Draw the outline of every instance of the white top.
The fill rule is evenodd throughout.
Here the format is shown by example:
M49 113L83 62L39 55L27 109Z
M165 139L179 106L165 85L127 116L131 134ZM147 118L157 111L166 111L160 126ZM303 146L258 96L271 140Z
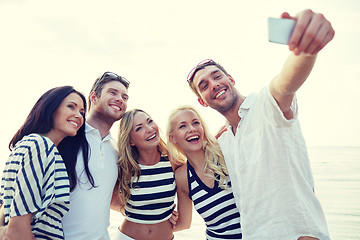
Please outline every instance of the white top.
M107 229L109 225L110 209L110 204L114 187L118 176L118 171L116 163L118 158L110 133L103 140L98 130L93 128L86 123L86 129L85 127L86 137L90 146L90 150L89 169L94 179L96 188L91 188L91 185L85 173L82 154L80 150L77 161L76 168L79 180L75 189L70 194L70 210L63 219L63 226L66 240L108 240L109 236Z
M7 225L11 217L27 215L32 213L31 226L32 232L37 239L64 239L61 223L62 217L66 214L69 209L69 193L70 189L68 177L64 162L54 144L49 138L41 136L37 134L30 134L22 138L15 146L5 165L1 183L1 199L4 205L5 224Z
M286 119L270 92L269 87L265 87L259 94L253 94L247 97L240 107L238 113L241 119L234 137L230 127L219 139L219 143L225 158L229 174L232 180L232 186L237 205L240 209L243 240L264 239L277 239L282 240L296 239L301 236L310 236L322 239L329 239L329 236L323 210L313 191L314 187L313 179L305 142L299 125L296 98L294 97L291 108L294 113L294 118L290 120Z

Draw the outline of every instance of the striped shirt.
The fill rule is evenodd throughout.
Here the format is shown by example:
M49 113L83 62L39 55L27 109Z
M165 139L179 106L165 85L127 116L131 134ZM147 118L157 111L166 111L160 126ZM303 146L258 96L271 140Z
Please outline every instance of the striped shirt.
M7 225L11 217L32 214L31 227L33 233L36 239L64 239L61 220L64 215L69 209L69 195L70 189L68 177L64 162L55 146L51 140L36 134L31 134L26 136L16 144L5 165L2 177L1 186L1 199L4 205L5 224Z
M240 214L235 204L235 200L231 188L223 189L219 187L218 182L214 180L214 187L210 188L203 183L196 173L193 167L187 162L188 181L189 191L189 198L193 201L195 209L204 220L206 225L206 237L208 240L229 239L241 239L242 237L240 221ZM231 183L229 180L229 184L231 187Z
M176 187L174 173L171 164L167 157L161 157L159 163L151 166L143 165L139 164L141 171L141 176L139 177L139 181L134 180L133 184L133 188L130 188L131 197L125 207L126 219L135 223L150 224L159 223L169 219L171 217L174 206L174 200L176 192Z

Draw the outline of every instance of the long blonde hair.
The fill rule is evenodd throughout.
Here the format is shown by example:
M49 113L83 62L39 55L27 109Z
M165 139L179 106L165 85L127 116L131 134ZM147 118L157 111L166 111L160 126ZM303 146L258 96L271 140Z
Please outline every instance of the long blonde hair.
M131 195L130 190L133 186L133 182L138 180L141 174L140 166L137 161L139 157L139 153L137 147L130 145L130 133L133 125L134 117L136 113L140 112L144 113L149 116L145 111L138 109L133 109L125 113L120 122L119 134L118 139L118 146L119 158L117 162L118 168L118 177L117 181L118 193L123 206L125 206L130 198ZM163 155L168 155L168 152L165 141L160 137L160 142L158 146L158 151Z
M211 170L214 174L214 178L219 184L221 188L228 188L228 171L225 162L224 157L222 153L219 145L217 141L209 132L208 128L203 120L198 113L193 107L189 106L184 106L178 108L170 114L166 135L169 154L171 160L174 164L179 165L186 164L187 158L183 152L178 145L171 142L169 138L171 133L172 133L174 124L173 123L175 116L181 111L193 111L198 117L200 122L203 127L204 131L204 140L202 148L205 153L205 161L204 170Z

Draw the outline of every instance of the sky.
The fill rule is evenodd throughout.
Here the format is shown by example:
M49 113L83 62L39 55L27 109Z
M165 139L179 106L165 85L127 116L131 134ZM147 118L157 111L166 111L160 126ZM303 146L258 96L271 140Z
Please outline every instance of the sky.
M165 134L168 117L171 111L182 105L196 106L214 134L224 123L224 118L214 110L200 106L186 83L187 73L201 60L211 58L223 65L234 78L238 89L245 96L266 86L279 71L290 52L286 46L267 42L267 17L279 17L282 12L286 11L293 15L307 8L323 13L330 21L336 32L334 40L321 51L311 75L297 93L300 123L308 146L360 146L360 101L359 97L360 83L360 2L356 0L307 0L297 1L289 0L271 1L265 0L251 1L227 0L222 1L186 0L181 1L161 0L115 1L65 0L61 1L45 0L0 0L0 67L3 103L2 107L0 149L2 157L11 138L22 124L37 99L48 89L63 85L72 85L87 96L94 80L106 71L112 71L130 80L128 109L140 108L149 113ZM117 138L118 124L114 124L111 133Z

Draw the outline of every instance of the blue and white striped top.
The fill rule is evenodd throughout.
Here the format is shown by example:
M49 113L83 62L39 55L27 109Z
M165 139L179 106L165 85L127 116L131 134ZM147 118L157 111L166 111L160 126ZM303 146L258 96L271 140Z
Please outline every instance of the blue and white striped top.
M134 181L133 184L133 188L130 188L131 197L125 207L126 219L132 222L144 224L153 224L162 222L169 219L171 217L174 206L174 200L176 192L176 187L174 173L172 167L168 158L162 156L158 164L150 166L139 164L141 171L141 175L138 182Z
M26 136L16 144L5 165L2 177L1 186L1 199L4 205L5 224L7 225L11 217L32 214L31 227L36 239L64 239L64 236L61 221L64 214L68 212L70 205L69 199L70 193L70 189L68 177L65 165L57 149L51 140L36 134L31 134Z
M204 220L206 225L206 237L208 240L231 239L241 239L242 237L240 221L240 214L235 204L233 193L231 188L223 189L219 187L218 182L214 180L214 187L210 188L203 183L196 173L193 167L187 161L187 166L189 194L190 199L193 201L195 209ZM231 183L229 180L229 184L231 187Z

